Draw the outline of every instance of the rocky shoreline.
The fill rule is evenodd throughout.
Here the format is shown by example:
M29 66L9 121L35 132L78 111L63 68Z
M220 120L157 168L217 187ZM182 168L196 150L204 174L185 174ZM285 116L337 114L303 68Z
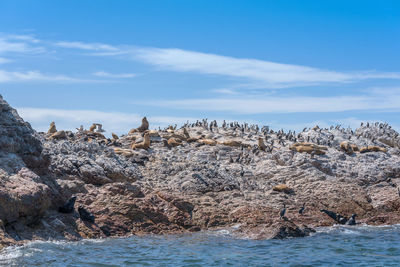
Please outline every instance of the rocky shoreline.
M149 124L145 118L141 126L122 136L113 135L112 139L105 138L99 125L94 125L88 130L81 128L74 132L58 130L55 124L51 126L48 133L37 133L0 97L0 247L23 243L30 240L98 238L113 236L191 232L209 229L232 228L235 235L254 239L299 237L308 235L315 227L332 225L337 222L319 210L326 209L348 216L357 214L357 222L375 225L400 223L400 136L389 125L380 123L365 123L355 130L339 127L305 129L301 132L275 132L267 127L234 123L217 124L206 120L167 129L149 130ZM74 195L77 199L72 213L63 213L58 210ZM94 215L94 222L84 220L78 206ZM280 213L285 204L286 212L281 219ZM303 215L298 212L305 203Z

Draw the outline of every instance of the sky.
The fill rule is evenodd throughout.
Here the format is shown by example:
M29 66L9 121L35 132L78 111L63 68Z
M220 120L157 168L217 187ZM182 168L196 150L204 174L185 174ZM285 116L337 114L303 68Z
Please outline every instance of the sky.
M101 123L107 132L124 133L138 126L143 116L147 116L151 129L200 119L237 121L267 125L275 129L296 130L317 125L323 127L340 124L344 127L357 128L362 121L387 122L400 131L400 0L360 1L284 1L207 0L191 1L163 0L157 1L53 0L0 0L0 93L37 131L46 131L50 122L55 121L58 129L72 130L82 125L87 128L94 122Z

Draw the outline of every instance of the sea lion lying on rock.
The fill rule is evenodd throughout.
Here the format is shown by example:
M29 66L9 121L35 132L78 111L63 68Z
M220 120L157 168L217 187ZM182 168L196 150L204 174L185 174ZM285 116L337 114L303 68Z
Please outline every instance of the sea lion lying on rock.
M355 151L359 151L359 150L358 146L354 144L350 144L349 142L345 141L340 143L340 148L346 153L350 155L354 153Z
M130 149L125 149L117 147L114 148L114 153L120 155L122 155L126 157L130 157L134 155L133 151Z
M332 211L327 210L325 209L321 209L320 211L325 213L326 214L334 220L340 224L345 225L343 224L350 225L356 225L356 222L355 217L358 215L354 214L351 214L353 215L349 218L343 216L339 214Z
M363 147L360 149L360 153L375 152L382 152L386 153L388 149L377 146L366 146L368 147Z
M63 139L67 138L66 134L64 130L60 130L62 131L58 131L54 133L50 136L50 139Z
M234 140L228 140L226 141L220 142L218 143L226 146L237 147L239 147L243 145L243 143L242 142Z
M288 193L292 193L294 192L292 188L291 188L285 184L279 184L273 187L273 191Z
M198 142L198 143L207 145L214 146L217 144L217 141L216 141L212 139L200 139L196 141Z
M167 142L168 144L168 146L173 147L179 146L183 144L182 143L181 140L173 137L171 138L169 138Z
M97 139L99 138L102 139L106 139L104 135L99 132L89 132L91 131L87 132L87 136Z
M328 148L321 146L310 143L296 143L289 147L289 149L301 153L305 152L309 154L323 155L327 152L325 152L327 149Z

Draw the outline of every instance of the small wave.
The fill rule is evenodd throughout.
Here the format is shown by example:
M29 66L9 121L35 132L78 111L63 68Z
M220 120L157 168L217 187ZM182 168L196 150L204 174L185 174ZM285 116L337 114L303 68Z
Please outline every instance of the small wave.
M5 248L0 254L0 263L7 262L7 261L15 259L21 257L23 254L21 250L21 247L7 247L9 248Z

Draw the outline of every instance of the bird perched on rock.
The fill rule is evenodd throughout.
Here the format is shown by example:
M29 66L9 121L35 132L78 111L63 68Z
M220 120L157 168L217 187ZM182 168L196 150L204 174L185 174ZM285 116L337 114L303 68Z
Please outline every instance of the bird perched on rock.
M93 223L95 222L95 218L94 215L87 210L82 206L79 206L78 208L78 212L80 216L80 217L83 221L87 221Z
M303 203L303 206L298 210L300 211L298 211L300 215L303 215L303 213L305 209L305 203Z
M286 210L286 206L284 203L283 210L282 208L279 214L281 219L284 219L285 217Z
M63 206L59 207L58 211L61 213L72 213L74 209L74 205L77 197L75 196L74 196L70 198Z

